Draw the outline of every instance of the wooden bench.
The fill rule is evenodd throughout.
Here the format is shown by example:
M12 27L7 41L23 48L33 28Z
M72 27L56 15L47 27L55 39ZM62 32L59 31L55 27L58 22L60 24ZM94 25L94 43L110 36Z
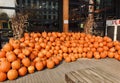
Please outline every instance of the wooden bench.
M2 44L8 42L10 37L13 37L12 30L8 28L4 28L0 29L0 48L2 48Z

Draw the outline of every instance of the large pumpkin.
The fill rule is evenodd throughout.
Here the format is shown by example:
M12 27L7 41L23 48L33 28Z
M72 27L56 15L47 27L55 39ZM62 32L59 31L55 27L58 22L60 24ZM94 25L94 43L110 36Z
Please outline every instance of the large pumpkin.
M13 80L17 78L18 77L18 73L17 70L13 69L12 69L7 72L7 76L9 80Z
M2 72L0 72L0 82L2 82L6 80L7 78L7 77L6 73Z
M2 61L0 64L0 68L1 72L8 72L10 70L11 66L10 62L6 61Z

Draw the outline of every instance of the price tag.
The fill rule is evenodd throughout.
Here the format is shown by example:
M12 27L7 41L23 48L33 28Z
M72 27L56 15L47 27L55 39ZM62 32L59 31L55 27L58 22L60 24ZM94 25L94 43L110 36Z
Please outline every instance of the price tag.
M68 20L64 20L64 24L68 24Z

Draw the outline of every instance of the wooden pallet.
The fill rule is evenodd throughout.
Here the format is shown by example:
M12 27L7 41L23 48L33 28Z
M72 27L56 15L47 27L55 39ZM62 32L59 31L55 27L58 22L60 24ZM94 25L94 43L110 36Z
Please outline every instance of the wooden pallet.
M65 79L67 83L119 83L120 81L118 77L114 75L109 72L104 71L103 69L97 68L93 67L95 68L90 68L82 69L74 71L69 72L66 74L65 75Z

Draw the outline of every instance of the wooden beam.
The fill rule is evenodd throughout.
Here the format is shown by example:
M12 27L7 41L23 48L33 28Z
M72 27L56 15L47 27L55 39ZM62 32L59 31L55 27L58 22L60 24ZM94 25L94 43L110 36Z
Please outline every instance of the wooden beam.
M69 30L69 0L63 0L63 32L68 32Z

